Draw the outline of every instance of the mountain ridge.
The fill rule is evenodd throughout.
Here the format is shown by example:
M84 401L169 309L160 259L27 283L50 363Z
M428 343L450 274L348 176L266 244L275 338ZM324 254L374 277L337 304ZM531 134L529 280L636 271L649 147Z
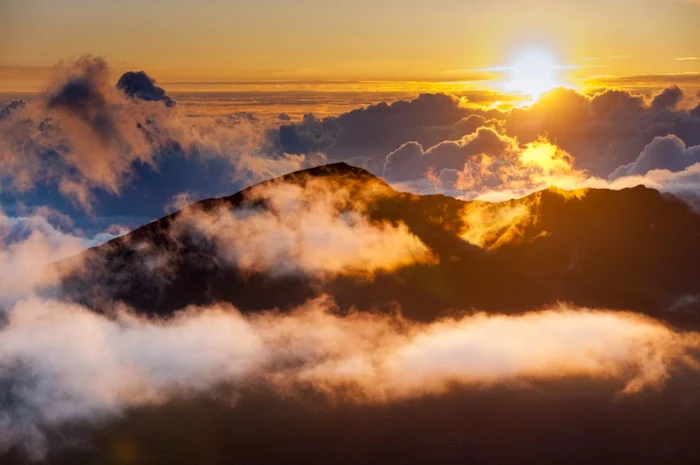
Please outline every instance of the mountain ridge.
M562 302L588 307L629 309L667 320L695 319L695 294L700 295L700 286L691 277L700 271L700 223L700 217L683 201L641 185L621 190L591 189L573 194L549 188L518 199L495 203L461 200L437 194L423 196L399 192L364 169L340 163L293 172L252 186L229 196L201 200L101 246L93 248L76 257L103 270L70 276L64 283L67 292L83 303L94 299L95 294L123 300L139 311L164 315L191 304L205 304L217 301L230 302L245 312L273 308L289 308L322 293L332 296L342 308L388 308L398 303L408 318L431 321L456 309L514 313ZM191 243L174 244L169 232L172 224L180 217L197 209L212 211L223 205L234 210L242 206L252 191L279 183L301 183L320 178L333 180L339 186L353 185L358 196L376 181L386 194L369 204L366 213L372 222L403 224L435 254L438 263L411 265L365 277L342 275L320 281L302 273L281 277L259 272L247 273L221 263L212 249ZM177 270L171 278L138 271L131 265L145 259L129 248L135 243L146 243L150 248L177 253ZM474 233L466 227L472 217L477 218L481 229ZM681 300L687 303L681 308L676 304ZM680 316L679 309L691 316Z

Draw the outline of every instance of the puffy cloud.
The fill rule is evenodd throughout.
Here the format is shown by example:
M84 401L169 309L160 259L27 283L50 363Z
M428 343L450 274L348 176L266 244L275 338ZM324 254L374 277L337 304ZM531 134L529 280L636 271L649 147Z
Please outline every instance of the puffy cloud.
M80 261L65 262L60 266L47 266L50 264L78 253L89 247L101 244L115 237L112 233L101 233L88 238L78 232L66 232L72 227L70 220L61 215L56 218L57 214L44 208L23 216L8 216L0 210L0 309L9 302L36 292L49 290L60 283L62 277L81 265ZM56 225L56 219L63 224L63 228Z
M124 186L137 184L143 177L145 183L156 181L161 167L165 166L163 173L177 178L171 183L175 191L163 193L160 204L150 210L151 216L160 213L170 196L185 189L200 190L199 179L182 186L183 173L171 170L195 171L204 174L210 165L216 165L215 182L204 182L206 186L228 186L234 181L239 186L320 163L326 160L322 154L294 155L283 153L268 138L269 122L260 121L249 113L215 117L191 117L173 105L174 100L144 72L126 72L115 85L109 81L109 67L103 59L85 56L69 66L56 68L52 83L40 98L29 103L12 102L0 112L0 161L4 168L0 176L6 191L21 192L48 192L43 201L61 195L71 199L84 210L93 213L98 197L104 202L103 192L111 196L124 195ZM138 184L138 190L142 197L152 197L152 185ZM207 191L209 195L219 194L223 190Z
M333 124L332 120L321 120L311 114L305 114L301 123L290 125L282 125L279 129L279 142L286 153L296 154L322 151L331 148L335 143L335 138L339 132L337 126Z
M131 71L123 74L119 79L116 85L120 89L128 96L148 101L162 101L166 106L171 107L176 105L176 101L168 95L164 89L155 85L155 81L143 71L135 72Z
M678 365L695 366L691 353L700 343L697 333L678 333L655 321L624 312L595 311L562 307L514 316L475 314L447 319L428 324L412 323L393 316L356 312L343 317L334 314L332 302L320 297L285 315L273 311L246 317L229 305L185 309L168 319L146 319L117 306L111 314L98 314L75 304L33 298L19 302L5 314L6 323L0 330L0 381L13 385L8 397L0 406L0 447L23 444L35 458L46 452L46 431L71 422L104 421L132 407L162 404L175 396L202 394L222 384L239 387L262 381L285 395L301 387L356 402L384 402L443 393L458 385L482 385L532 379L556 379L574 376L619 380L627 394L661 385Z
M637 96L623 90L609 89L593 96L590 102L591 109L596 116L611 117L633 117L633 115L643 113L645 109L644 106L644 100L641 96Z
M578 169L584 169L597 176L607 175L618 166L631 162L654 137L675 134L689 145L700 145L700 120L694 110L681 109L679 104L683 94L678 87L670 87L657 95L648 103L645 97L622 90L604 89L592 95L585 95L570 89L557 89L543 96L532 106L506 110L490 109L466 105L461 100L441 94L424 94L415 99L373 105L336 116L321 119L308 115L303 122L283 125L277 133L282 149L296 153L308 153L321 150L332 160L347 160L359 163L378 174L382 173L386 155L407 143L416 142L423 147L432 147L444 141L454 140L483 126L491 126L499 132L518 139L523 144L534 142L544 135L572 156Z
M261 342L241 316L216 309L194 315L183 314L167 324L156 321L145 324L136 317L123 314L114 319L98 315L84 308L60 302L31 299L19 303L7 313L0 344L0 358L3 362L2 381L15 383L11 400L4 405L0 414L0 435L5 447L17 442L27 443L32 455L41 455L44 445L40 428L77 420L88 420L119 412L124 408L158 401L177 388L192 390L210 387L214 383L228 379L235 380L260 353ZM179 352L177 359L170 357Z
M680 171L671 171L667 169L657 169L646 172L644 175L627 175L613 179L612 181L597 179L586 180L585 184L589 187L598 188L609 188L618 189L637 185L641 185L667 193L675 195L690 204L695 210L700 211L700 163L695 163Z
M495 156L483 154L472 156L461 169L445 168L438 170L428 168L424 177L392 183L396 188L423 194L437 192L456 197L481 200L488 203L472 203L465 213L466 225L462 235L465 240L484 248L496 248L505 243L520 239L520 230L535 216L536 205L510 207L508 203L496 203L527 196L543 189L553 189L565 196L584 196L587 189L623 189L641 185L677 196L696 209L700 209L700 146L689 147L675 135L655 138L642 152L635 162L620 167L606 178L576 168L573 156L545 139L519 146L512 138L512 148ZM429 151L416 150L416 158ZM404 150L411 146L419 150L418 144L407 144Z
M432 145L444 139L442 133L428 129L434 126L450 125L469 115L472 111L460 105L460 99L444 94L422 94L411 100L401 100L391 103L383 102L358 109L336 116L319 119L312 115L305 116L303 122L281 126L277 134L281 150L290 153L306 153L324 150L328 157L335 160L371 159L375 157L383 157L388 152L408 141L415 140L423 144Z
M597 176L605 176L619 166L632 162L654 137L675 134L689 145L700 145L700 120L684 110L661 105L672 98L676 91L670 88L660 94L656 104L647 106L643 98L621 90L607 90L588 97L572 91L559 90L543 96L541 100L530 108L512 110L505 120L505 130L524 143L544 135L573 156L577 167L588 171Z
M650 171L664 169L674 172L681 171L694 164L700 162L700 146L687 147L683 140L674 135L670 135L663 137L657 137L643 149L636 161L619 167L608 177L612 180L627 176L644 175Z
M655 96L651 104L651 109L655 111L672 110L676 108L683 98L684 95L682 90L677 86L673 86L663 90L663 91Z
M423 193L438 191L455 196L469 198L481 198L488 193L489 200L502 200L525 195L534 191L563 184L570 185L580 182L590 176L585 171L575 169L573 156L543 138L520 146L517 139L499 133L491 127L482 127L458 140L443 142L424 151L420 145L414 142L408 143L386 157L383 176L398 188ZM504 192L505 196L494 196L498 192Z
M435 260L429 249L401 223L395 224L373 221L369 217L369 206L381 198L390 194L391 190L378 179L360 183L351 179L309 178L302 183L275 182L258 185L246 193L245 204L234 209L224 204L210 212L198 205L183 211L174 224L174 237L186 237L194 233L216 245L219 258L228 262L245 272L265 272L273 276L299 273L319 277L347 274L370 275L381 270L390 270L415 263L427 263Z
M409 142L387 155L381 176L390 181L402 181L416 179L426 176L429 170L439 172L445 169L460 169L473 157L477 155L486 154L495 159L506 157L505 152L515 150L515 140L498 134L494 129L483 127L459 140L442 142L424 151L418 142Z
M610 188L629 186L632 181L668 192L678 193L682 190L684 198L689 199L688 175L682 182L683 188L679 190L679 176L666 176L662 183L659 173L646 180L643 175L652 170L667 170L679 172L697 162L695 147L700 145L700 120L694 112L677 108L683 93L678 87L670 87L655 96L648 106L644 98L619 90L605 90L589 97L571 90L558 89L544 96L531 107L511 110L507 112L492 110L470 115L449 125L424 128L445 138L483 123L472 132L455 140L444 140L428 148L414 140L405 143L383 157L378 165L368 161L368 166L401 189L422 193L439 192L454 196L500 201L522 196L549 187L574 190L587 187ZM609 179L630 178L620 182L611 183L604 179L612 172ZM477 140L492 143L472 144Z
M150 142L142 127L146 118L144 113L131 105L121 93L108 84L108 65L101 59L85 57L76 62L73 67L63 70L65 74L46 93L43 100L15 111L0 124L0 132L3 141L0 147L0 158L7 169L3 173L3 178L9 178L15 188L25 190L33 187L39 181L47 179L56 181L62 193L72 196L86 209L90 208L90 189L98 187L116 194L128 179L134 163L154 164L155 159Z

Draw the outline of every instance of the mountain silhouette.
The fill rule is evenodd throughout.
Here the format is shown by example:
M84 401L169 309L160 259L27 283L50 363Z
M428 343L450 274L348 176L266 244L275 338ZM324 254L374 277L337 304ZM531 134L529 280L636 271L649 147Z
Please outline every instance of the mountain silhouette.
M358 194L379 185L386 193L366 206L366 213L374 222L404 223L438 258L433 264L414 264L368 276L342 275L322 280L300 274L280 276L271 273L243 271L217 258L217 251L209 243L183 238L176 241L172 236L172 226L184 213L195 208L210 213L223 206L230 209L250 208L245 199L256 185L228 197L204 200L64 262L80 260L88 265L64 280L65 292L75 300L95 303L121 300L143 313L162 315L191 304L205 304L220 301L230 302L244 312L272 308L289 309L318 294L330 294L341 308L389 310L399 305L406 317L427 322L459 309L507 313L520 312L562 302L578 306L638 311L667 321L694 324L700 293L700 217L687 204L676 198L642 186L619 190L594 189L572 192L547 189L519 199L498 203L464 201L441 195L415 195L396 191L365 170L341 162L292 173L260 185L283 182L302 185L310 179L327 179L353 188ZM147 261L156 251L176 257L167 276L152 271ZM254 208L267 208L259 201ZM473 217L480 223L472 228Z

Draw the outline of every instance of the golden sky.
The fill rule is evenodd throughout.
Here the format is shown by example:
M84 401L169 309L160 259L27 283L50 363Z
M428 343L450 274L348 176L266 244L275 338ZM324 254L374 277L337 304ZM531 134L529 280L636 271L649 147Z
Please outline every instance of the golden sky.
M498 0L480 1L458 0L376 0L334 1L310 0L203 1L167 0L0 0L0 79L31 87L29 82L45 68L86 53L105 57L116 70L144 69L161 81L313 80L404 80L477 81L493 77L487 70L510 65L525 49L545 50L574 77L597 75L639 75L700 72L700 3L693 0Z

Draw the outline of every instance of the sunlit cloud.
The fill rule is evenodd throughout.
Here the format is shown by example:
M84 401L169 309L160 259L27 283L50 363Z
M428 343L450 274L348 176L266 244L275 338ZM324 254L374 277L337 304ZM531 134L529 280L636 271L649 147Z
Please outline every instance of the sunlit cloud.
M230 386L232 402L240 388L260 382L275 389L282 395L293 395L298 389L312 390L328 396L363 403L389 402L444 393L457 386L480 386L531 380L553 380L571 377L616 380L623 394L661 387L677 367L698 368L693 353L700 348L700 336L695 333L679 333L651 319L625 312L597 311L560 306L515 316L472 314L420 325L397 317L359 312L343 317L333 314L334 304L326 298L312 300L287 315L272 311L246 317L228 304L186 308L169 319L152 319L134 314L127 308L116 306L111 314L99 314L85 307L56 300L31 298L18 303L5 314L6 323L0 330L0 366L15 368L0 374L3 381L12 379L14 402L0 405L0 450L13 446L25 447L35 459L47 452L46 433L71 422L105 422L131 408L163 404L177 395L200 395L224 384Z
M490 250L496 249L506 244L518 244L524 239L524 229L537 221L536 210L540 198L534 197L528 202L504 203L494 203L477 201L469 202L462 211L463 228L460 232L460 237L470 243L479 247Z
M369 220L368 206L391 193L389 187L377 180L356 181L350 178L330 179L310 178L301 183L274 182L257 186L247 193L246 204L234 209L225 204L210 212L195 206L182 212L174 224L175 236L193 234L216 244L219 258L245 272L265 272L275 276L303 273L320 278L344 274L371 275L379 271L388 271L416 263L434 263L436 259L428 248L402 223L394 224Z

